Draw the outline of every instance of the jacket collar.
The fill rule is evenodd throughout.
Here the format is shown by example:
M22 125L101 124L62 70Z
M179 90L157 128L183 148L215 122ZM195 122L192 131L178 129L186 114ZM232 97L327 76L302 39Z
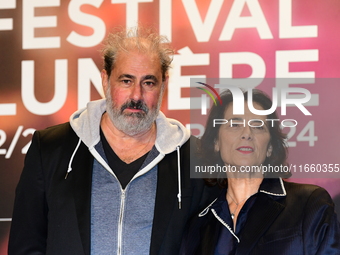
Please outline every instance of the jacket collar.
M286 192L282 178L264 178L259 188L259 192L272 196L281 197L286 196Z
M282 178L277 179L264 179L261 184L258 191L256 200L249 212L247 221L242 232L240 236L235 236L239 243L236 251L236 255L241 255L248 254L267 230L273 223L277 217L285 207L283 203L279 200L286 196L286 192ZM211 210L214 215L212 207L218 199L217 197L213 202L206 207L197 217L202 217L208 214L208 212ZM229 231L233 234L231 227L229 225ZM227 226L222 223L225 227Z
M259 188L258 193L262 193L270 196L274 199L281 197L285 197L286 196L286 192L282 178L264 178ZM200 212L198 216L201 217L205 216L209 211L214 204L218 199L217 197L216 199L209 204L205 209Z

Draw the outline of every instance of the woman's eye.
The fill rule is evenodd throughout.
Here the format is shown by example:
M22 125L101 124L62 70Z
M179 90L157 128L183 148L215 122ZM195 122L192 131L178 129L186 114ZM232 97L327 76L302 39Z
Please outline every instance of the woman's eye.
M265 126L263 125L261 126L254 126L253 129L256 130L262 130L260 131L265 130Z

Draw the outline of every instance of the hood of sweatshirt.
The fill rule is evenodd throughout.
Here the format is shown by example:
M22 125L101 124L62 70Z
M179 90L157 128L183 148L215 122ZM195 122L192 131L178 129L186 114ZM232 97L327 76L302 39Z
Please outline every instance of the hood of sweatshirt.
M103 114L106 110L106 99L100 99L102 100L92 101L88 103L86 108L77 111L71 115L70 120L71 127L79 137L79 141L71 157L65 179L72 170L72 161L82 141L89 149L90 151L94 151L94 147L100 140L100 122ZM180 147L190 138L190 131L184 127L181 123L176 120L167 118L165 116L162 112L159 112L156 121L157 132L155 144L156 149L158 150L160 154L157 158L159 160L167 154L177 150L177 162L178 192L177 196L179 209L181 209L181 175L180 152ZM157 161L145 167L135 175L133 179L144 174L153 167L153 164L157 164ZM99 158L96 159L100 161L105 165L106 163ZM108 166L107 170L114 175L114 174Z
M70 122L71 126L80 139L82 140L87 147L92 148L100 141L100 123L102 115L106 110L106 99L100 99L102 100L92 101L88 103L86 108L80 109L70 116ZM160 111L156 120L157 134L155 144L158 151L163 155L168 154L176 150L177 147L181 147L190 137L190 131L183 126L179 121L164 117L166 116Z

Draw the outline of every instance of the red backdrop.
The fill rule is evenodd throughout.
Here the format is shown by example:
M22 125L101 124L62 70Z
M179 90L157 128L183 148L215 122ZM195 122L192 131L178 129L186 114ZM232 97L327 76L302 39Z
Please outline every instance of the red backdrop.
M0 254L6 254L7 241L14 196L14 190L22 169L24 157L33 131L62 122L66 122L72 112L85 105L87 101L102 98L100 77L101 61L99 52L102 40L116 26L135 26L137 21L152 26L170 38L176 50L169 87L165 96L162 108L166 115L194 128L202 124L190 119L190 77L258 78L273 82L260 83L257 87L271 94L272 88L297 87L308 89L313 96L307 108L313 115L305 117L297 107L288 107L286 119L296 119L299 123L294 130L286 128L290 135L290 147L289 162L297 166L316 164L340 164L338 128L340 124L339 109L339 74L340 66L338 48L340 41L338 30L340 6L336 0L208 0L141 0L137 1L119 0L74 0L70 1L52 0L0 0L0 163ZM301 176L295 175L294 181L314 183L327 188L339 207L340 185L339 174L316 176L309 172ZM287 84L283 78L304 78L302 84ZM200 133L197 129L193 129L194 134Z

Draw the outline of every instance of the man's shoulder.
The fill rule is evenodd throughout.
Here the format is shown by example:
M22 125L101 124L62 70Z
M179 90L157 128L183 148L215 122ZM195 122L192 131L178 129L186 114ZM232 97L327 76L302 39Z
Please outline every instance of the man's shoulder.
M43 144L47 144L51 146L54 146L63 142L71 143L73 141L78 141L77 136L73 130L69 122L65 122L67 123L64 123L49 127L48 128L36 131L34 136L39 139L40 142L43 146Z
M39 134L40 137L44 137L48 138L53 137L59 138L69 134L72 129L70 124L71 123L68 122L64 123L48 127L44 129L39 130L35 131Z

